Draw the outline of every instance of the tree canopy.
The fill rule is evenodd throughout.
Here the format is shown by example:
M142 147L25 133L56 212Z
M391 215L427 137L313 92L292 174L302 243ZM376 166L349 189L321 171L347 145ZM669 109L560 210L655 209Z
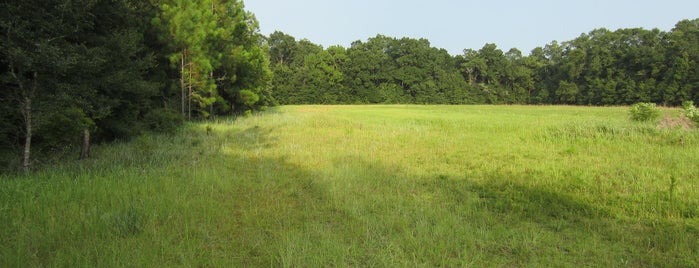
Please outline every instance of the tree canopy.
M201 0L197 1L163 0L140 1L130 0L11 0L0 3L0 82L3 88L0 98L0 164L15 163L14 155L22 155L21 165L27 170L34 161L31 152L50 153L79 144L91 135L93 142L127 139L148 130L174 130L183 118L202 118L254 109L275 104L270 92L272 75L265 47L254 16L244 10L240 0Z
M602 28L583 34L574 40L561 42L555 41L533 50L526 56L516 48L505 51L488 42L480 50L465 49L462 55L451 56L445 50L432 47L427 39L397 38L378 35L364 42L356 41L347 48L335 46L324 49L308 40L300 40L281 32L274 32L267 39L274 78L274 96L281 104L384 103L450 104L482 103L487 104L561 104L584 105L627 105L639 102L652 102L665 105L678 105L685 100L699 101L699 69L697 65L699 46L699 19L681 21L669 32L637 28L612 31Z

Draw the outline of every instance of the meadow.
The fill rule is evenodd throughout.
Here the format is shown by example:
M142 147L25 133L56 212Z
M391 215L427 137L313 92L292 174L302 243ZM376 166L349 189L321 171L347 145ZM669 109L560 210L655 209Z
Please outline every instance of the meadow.
M253 116L187 124L174 135L148 134L129 142L94 146L92 159L82 161L68 160L25 174L0 174L0 267L58 266L63 267L270 267L435 267L698 267L699 259L699 130L667 127L630 121L627 107L507 106L391 106L281 106ZM680 110L664 109L665 115L676 116Z

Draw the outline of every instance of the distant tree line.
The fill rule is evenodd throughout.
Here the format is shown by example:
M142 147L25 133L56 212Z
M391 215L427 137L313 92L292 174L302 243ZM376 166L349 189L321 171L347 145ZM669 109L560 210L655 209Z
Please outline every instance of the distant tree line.
M271 96L272 75L263 36L258 31L258 23L252 14L245 11L241 0L8 0L0 3L0 149L0 164L28 169L34 160L32 153L52 153L74 145L84 144L81 158L87 156L90 143L129 138L149 130L169 131L174 129L185 119L235 113L275 104Z
M561 104L584 105L626 105L638 102L649 102L675 106L686 100L699 101L699 19L681 21L669 32L636 28L613 31L602 29L593 30L571 41L559 43L555 41L531 51L526 57L516 47L505 52L493 44L487 44L478 50L466 49L462 55L452 56L445 50L432 47L428 40L405 38L400 39L378 35L365 42L356 41L348 48L335 46L325 49L307 40L296 41L294 37L280 32L272 33L267 39L274 78L273 96L282 104L412 103L421 104Z

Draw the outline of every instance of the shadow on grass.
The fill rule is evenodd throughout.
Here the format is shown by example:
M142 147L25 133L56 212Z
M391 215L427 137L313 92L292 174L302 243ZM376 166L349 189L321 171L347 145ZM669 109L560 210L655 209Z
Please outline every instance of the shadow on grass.
M630 218L615 218L604 207L584 201L569 193L558 192L540 187L520 185L511 182L500 174L494 174L483 182L477 182L462 178L451 178L441 175L427 180L433 183L441 194L453 196L454 201L462 196L477 195L479 199L478 209L499 219L495 224L502 224L517 229L517 225L534 227L557 237L549 247L555 247L573 264L582 266L606 263L594 258L617 256L609 265L624 265L648 267L670 266L675 267L696 267L699 263L696 253L699 252L699 229L689 221L665 218L650 221ZM585 255L574 257L570 253L582 250L587 251ZM537 258L547 259L552 256L539 255ZM597 248L586 248L591 242Z
M253 126L241 131L226 131L227 133L223 134L233 139L234 143L237 147L245 150L249 150L262 147L267 148L271 147L275 141L270 135L273 131L272 129L268 128L264 128L257 126Z
M147 138L135 142L133 152L120 156L128 160L103 164L116 166L104 171L94 170L94 176L107 179L62 180L71 183L54 183L58 179L46 180L46 188L61 192L84 187L67 197L46 198L39 201L27 198L25 203L41 207L56 207L51 215L68 215L53 223L66 227L50 233L42 225L50 215L23 215L23 226L35 226L27 231L10 225L0 234L1 253L24 254L15 260L5 259L0 266L69 266L69 262L83 264L104 257L100 266L299 266L305 267L342 266L445 266L449 267L482 266L662 266L691 267L697 265L699 230L688 221L665 219L650 222L617 218L600 205L585 202L572 193L514 183L508 177L518 174L490 174L480 179L439 175L416 178L403 173L400 167L387 166L366 156L341 155L327 161L334 163L333 170L310 170L295 164L283 157L271 158L256 154L258 149L275 147L274 129L253 126L241 129L228 129L209 134L202 128L172 140ZM100 224L87 228L67 220L92 205L115 212L107 219L111 229L102 230ZM6 195L8 214L8 219L37 209L23 206L23 189L18 187ZM97 196L94 192L127 193L139 201L135 208L128 197ZM72 238L74 233L86 233L91 238ZM159 146L163 142L175 147L163 150ZM54 204L57 198L73 205ZM119 177L106 173L119 169ZM109 249L99 252L93 250L103 246ZM114 238L99 232L115 233ZM55 256L65 256L62 264ZM222 151L222 144L232 149Z
M285 265L424 265L433 266L506 265L547 265L661 266L690 267L697 265L699 230L687 221L663 218L651 221L616 217L601 205L587 202L570 193L544 187L519 185L500 173L481 180L436 175L430 178L411 178L399 174L400 168L383 166L379 161L368 161L366 156L339 156L329 161L340 163L347 172L340 172L338 177L328 180L322 171L305 169L282 159L254 159L236 168L248 169L252 175L241 187L240 197L254 205L238 207L237 210L247 214L239 229L248 234L258 234L239 240L246 241L250 256ZM231 133L235 138L233 144L244 151L274 144L270 130L254 127ZM266 242L277 246L253 249ZM337 186L347 185L346 191L338 193ZM261 264L265 261L244 264Z

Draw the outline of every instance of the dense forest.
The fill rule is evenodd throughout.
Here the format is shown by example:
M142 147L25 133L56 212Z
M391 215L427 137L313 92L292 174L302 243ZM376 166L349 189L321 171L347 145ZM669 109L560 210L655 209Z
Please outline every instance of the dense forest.
M82 147L81 158L89 155L89 143L127 139L149 130L172 131L185 119L207 118L215 114L232 114L275 104L270 94L272 77L263 37L258 30L258 24L253 14L246 12L239 0L12 0L0 2L0 82L2 89L0 100L0 161L6 166L29 168L35 160L31 152L52 155L71 147Z
M466 49L462 55L452 56L445 50L432 47L426 39L396 38L379 35L365 42L356 41L348 48L335 46L325 49L307 40L296 41L293 37L278 31L268 37L269 55L274 73L274 96L281 104L392 103L438 104L558 104L585 105L625 105L640 102L650 102L671 106L678 105L684 100L699 101L699 20L682 20L669 32L637 28L616 30L596 29L573 40L560 43L556 41L533 50L525 57L520 50L513 48L505 52L493 44L485 44L480 50Z
M279 31L263 37L254 14L245 11L242 0L8 0L0 4L0 165L28 170L40 155L54 155L72 148L81 148L79 157L88 157L90 143L129 139L147 131L174 131L184 120L205 119L220 115L242 114L279 104L356 104L389 103L444 104L542 104L621 105L644 101L673 106L690 99L699 104L699 19L681 21L669 32L642 29L594 30L571 41L550 43L525 55L516 48L504 52L494 44L486 44L480 50L466 49L462 55L451 56L446 50L432 47L427 39L396 38L379 35L366 41L356 41L347 48L336 46L324 48L307 40L300 40Z

